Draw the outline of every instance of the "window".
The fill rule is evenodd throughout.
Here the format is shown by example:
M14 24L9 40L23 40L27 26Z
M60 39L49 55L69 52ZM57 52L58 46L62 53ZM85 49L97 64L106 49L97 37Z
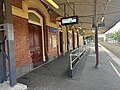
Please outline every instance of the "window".
M29 20L39 23L40 23L40 18L36 15L33 13L29 12L28 16L29 14Z

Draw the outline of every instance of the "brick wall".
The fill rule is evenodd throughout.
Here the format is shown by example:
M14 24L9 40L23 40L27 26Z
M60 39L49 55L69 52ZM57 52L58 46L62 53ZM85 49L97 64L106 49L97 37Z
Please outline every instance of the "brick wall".
M58 17L57 13L50 13L50 21L56 24L56 18Z
M14 38L15 40L14 41L15 45L14 43L15 47L15 51L16 63L17 67L19 67L25 64L30 63L32 62L29 49L29 40L28 25L28 20L17 16L13 15L13 22L14 34Z
M12 5L14 6L22 9L22 0L12 0Z
M57 39L58 41L57 31L53 33L54 32L49 32L49 28L48 31L48 56L52 55L56 55L58 53L57 46L58 48L57 44L58 46L58 42ZM56 47L53 48L52 45L52 36L56 36Z

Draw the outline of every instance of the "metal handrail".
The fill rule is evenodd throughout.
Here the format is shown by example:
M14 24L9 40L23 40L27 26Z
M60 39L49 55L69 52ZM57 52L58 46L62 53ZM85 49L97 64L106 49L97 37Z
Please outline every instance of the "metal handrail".
M81 47L77 48L70 52L70 70L73 71L73 70L76 65L83 56L85 51L90 47L87 45L82 45L84 46L79 46ZM75 63L73 66L74 61ZM76 61L77 59L78 61ZM74 67L74 65L75 65L75 66ZM79 60L78 60L78 59L79 59Z

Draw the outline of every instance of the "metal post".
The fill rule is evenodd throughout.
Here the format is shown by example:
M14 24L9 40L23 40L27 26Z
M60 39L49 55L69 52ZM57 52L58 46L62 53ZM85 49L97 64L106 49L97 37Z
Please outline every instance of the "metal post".
M0 52L0 83L3 83L4 80L3 79L4 74L2 73L4 73L4 69L2 68L4 68L3 63L3 55L1 50ZM0 32L0 38L2 42L3 32ZM0 45L0 50L2 47L2 45Z
M66 17L66 5L64 3L64 17Z
M72 75L73 67L73 66L72 63L73 65L72 60L72 55L71 54L73 53L70 53L70 77L72 78L73 73Z
M6 71L6 59L2 51L0 51L0 83L4 82L7 78ZM4 20L3 9L3 2L5 1L1 0L0 1L0 24L4 24ZM2 41L4 38L4 31L0 31L0 42L1 40L0 49L3 49L1 50L5 51L5 47L6 46L2 45Z
M10 83L11 88L12 87L17 84L16 71L16 64L15 60L14 47L14 38L13 31L12 16L12 0L4 0L5 8L5 12L6 26L6 31L7 41L8 55L8 59L9 69Z
M81 54L80 49L82 47L78 47L79 51L79 61L80 59L80 52Z
M75 3L73 3L73 16L75 16Z
M96 57L96 61L95 68L99 68L99 57L98 44L98 29L97 16L97 0L95 0L95 47Z
M95 30L95 46L96 58L96 63L95 68L99 68L99 57L98 44L98 27L96 25Z

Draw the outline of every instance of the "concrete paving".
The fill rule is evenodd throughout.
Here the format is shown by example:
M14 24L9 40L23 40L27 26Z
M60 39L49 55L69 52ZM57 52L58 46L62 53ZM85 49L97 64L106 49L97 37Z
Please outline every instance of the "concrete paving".
M13 87L10 86L10 82L8 81L5 82L1 84L0 85L0 90L26 90L27 88L27 86L23 84L17 83L18 84Z
M120 69L120 67L115 63L114 62L106 52L99 46L100 64L100 69L98 69L94 68L95 64L95 60L94 47L91 46L91 49L89 54L81 60L77 68L76 73L73 78L70 78L69 75L69 56L67 53L66 55L59 58L49 63L42 66L43 67L38 68L35 70L25 75L18 79L18 82L21 83L25 84L28 86L28 90L120 90L120 78L118 74ZM116 72L112 66L111 66L110 62L117 68L118 72L117 74Z

